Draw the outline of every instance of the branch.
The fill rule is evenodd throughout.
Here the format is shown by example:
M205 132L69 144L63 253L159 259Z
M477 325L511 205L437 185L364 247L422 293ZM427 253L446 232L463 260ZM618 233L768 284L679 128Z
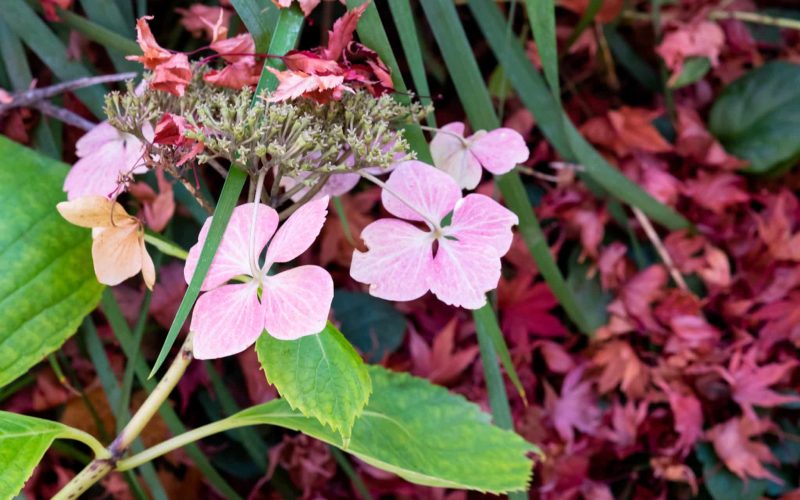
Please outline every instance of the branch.
M16 107L26 107L43 100L48 99L64 92L104 83L116 82L135 78L138 75L134 72L124 73L81 78L46 87L32 89L12 94L11 93L12 101L5 104L0 104L0 115Z
M32 106L43 114L54 118L67 124L85 131L88 131L94 128L96 124L65 108L59 107L54 105L48 101L40 101L42 102L33 103Z

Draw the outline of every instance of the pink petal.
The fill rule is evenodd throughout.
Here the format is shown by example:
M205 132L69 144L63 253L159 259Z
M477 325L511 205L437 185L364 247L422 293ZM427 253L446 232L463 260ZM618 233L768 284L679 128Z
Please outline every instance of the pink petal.
M464 124L460 122L453 122L441 128L441 131L436 134L431 142L430 147L435 167L449 174L462 188L471 189L475 188L480 181L482 170L478 161L468 150L463 140ZM462 138L455 137L452 133Z
M512 212L487 196L479 194L470 194L457 203L454 211L451 225L444 228L445 234L452 236L462 241L493 247L498 257L505 255L511 246L513 235L511 227L518 224L518 217Z
M271 241L267 250L265 269L269 268L271 264L291 261L307 250L317 237L326 219L329 198L326 196L307 203L301 207L289 217L275 234Z
M359 282L371 285L369 291L371 295L389 300L412 300L424 295L428 290L427 278L433 269L433 257L432 253L433 237L432 233L422 231L408 223L394 219L381 219L370 224L362 231L361 236L369 250L366 252L354 251L350 272L352 278Z
M86 157L95 152L101 147L110 142L117 141L121 135L120 131L111 125L106 121L100 123L85 134L76 142L76 155L80 158Z
M501 262L494 249L482 242L476 241L456 241L445 238L441 238L436 256L433 263L433 271L429 277L430 288L437 298L446 304L469 309L477 309L485 305L487 292L497 287L501 273Z
M333 282L329 273L321 267L308 265L296 267L266 278L263 285L262 301L265 314L264 325L268 333L278 339L289 340L318 333L324 329L328 316L333 296Z
M461 191L458 185L447 174L423 162L413 160L400 163L391 174L386 184L389 189L382 190L382 202L387 211L398 217L415 221L423 221L427 218L439 223L452 209L461 196ZM410 204L416 211L409 207L406 203ZM397 196L403 197L403 202Z
M250 258L250 224L253 213L253 203L246 203L235 208L213 260L211 266L202 286L201 290L208 290L223 284L237 275L251 275ZM260 256L264 247L274 233L278 223L278 216L275 210L263 204L259 204L255 237L255 248ZM184 270L184 274L187 284L191 281L203 246L205 242L213 217L209 217L205 222L199 234L197 243L190 249Z
M499 128L487 133L477 133L470 138L470 150L486 170L497 175L503 174L513 169L517 164L525 162L529 157L529 151L522 136L514 130L507 128Z
M264 319L264 309L258 300L257 285L254 281L243 284L225 285L201 295L195 306L189 330L194 331L193 352L197 359L209 359L218 358L239 353L254 343L263 331Z
M333 174L319 192L315 195L314 200L325 196L340 196L352 190L358 183L361 177L357 174L353 173L344 173L340 174ZM283 188L287 190L291 189L308 176L308 174L304 172L299 174L294 178L286 176L282 177L280 183ZM301 190L292 196L292 201L299 201L308 191L308 187Z

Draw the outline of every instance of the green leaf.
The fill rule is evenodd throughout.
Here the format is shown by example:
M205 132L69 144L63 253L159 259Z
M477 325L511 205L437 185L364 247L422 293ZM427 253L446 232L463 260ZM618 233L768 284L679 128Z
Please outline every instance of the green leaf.
M294 340L278 340L264 331L256 344L258 357L269 382L274 385L291 407L298 410L304 415L313 417L342 435L346 448L356 418L361 414L370 396L372 385L366 366L357 353L335 326L329 322L321 332Z
M61 163L43 156L4 137L0 137L0 211L4 215L0 220L0 264L3 270L3 278L0 282L0 387L24 373L47 355L60 347L76 330L81 321L98 303L103 288L95 279L91 257L91 234L88 230L74 226L65 221L55 209L56 204L66 198L61 188L68 168Z
M407 374L395 373L378 366L370 366L369 371L373 385L373 394L361 417L355 422L349 447L345 450L371 465L394 473L411 482L432 486L467 489L496 493L525 490L531 477L532 463L525 455L537 449L517 435L491 425L487 414L461 396ZM294 429L336 446L341 446L338 435L317 421L292 410L286 401L281 399L245 410L229 419L231 425L272 424Z
M490 339L493 347L502 364L505 369L507 374L517 390L521 398L526 399L526 394L512 361L501 330L498 324L497 319L490 303L488 303L481 308L473 311L473 313L478 339L485 338ZM499 387L496 392L505 395L505 387ZM497 378L502 384L502 377ZM510 425L505 428L513 428Z
M658 92L662 89L657 72L640 57L626 40L619 33L613 25L603 25L603 33L607 41L615 60L644 87L651 92Z
M47 450L56 438L74 439L84 442L97 452L103 452L102 445L89 435L83 432L56 422L3 411L0 411L0 475L0 498L12 498L20 491Z
M727 500L733 498L740 500L758 500L762 497L769 482L767 480L750 478L746 483L740 478L728 470L719 460L709 443L699 443L695 448L696 453L703 466L703 484L713 500Z
M711 68L711 64L708 58L704 57L690 57L686 59L680 74L669 86L670 89L678 89L694 83L702 79L708 72Z
M726 87L712 107L708 128L720 141L728 152L746 160L750 163L748 171L755 173L766 173L773 169L794 161L800 156L800 65L775 60L749 72Z
M332 306L336 318L341 324L341 330L345 337L361 351L369 362L379 362L387 355L393 352L401 345L407 325L406 317L394 308L391 303L362 292L353 292L340 289L335 291Z
M280 11L268 0L231 0L233 5L240 18L249 32L253 37L256 44L256 52L261 53L267 50L272 34L275 30Z

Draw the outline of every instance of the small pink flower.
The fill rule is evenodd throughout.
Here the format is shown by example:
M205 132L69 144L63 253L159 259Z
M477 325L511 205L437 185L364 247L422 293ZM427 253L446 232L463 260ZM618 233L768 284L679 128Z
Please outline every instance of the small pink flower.
M121 185L124 189L125 179L134 174L139 174L147 171L143 158L145 150L142 142L135 136L121 132L106 122L102 122L79 139L76 144L76 153L79 158L67 175L63 188L67 193L69 201L85 196L102 196L110 199L119 192ZM153 137L153 128L146 123L142 130L145 137L150 141Z
M435 166L446 172L457 181L460 187L467 189L474 189L481 179L482 167L496 175L507 173L518 164L528 160L529 151L522 136L517 132L508 128L499 128L489 132L482 130L476 132L468 138L464 138L465 125L461 122L453 122L441 128L431 142L430 146Z
M487 196L471 193L462 199L460 187L446 174L418 160L400 163L391 175L382 194L382 202L387 211L400 218L427 224L427 231L399 219L381 219L367 226L361 235L369 251L354 253L350 273L355 280L370 285L369 291L374 296L390 300L410 300L420 297L430 290L444 303L476 310L486 303L485 293L497 287L501 269L500 258L509 250L512 240L511 227L519 222L517 216ZM452 212L450 225L442 226L442 220Z
M201 290L206 291L196 303L190 327L195 332L194 353L198 359L211 359L239 353L254 343L265 328L272 337L289 340L320 332L326 323L333 295L333 282L328 272L319 266L307 265L297 267L272 275L267 275L273 264L291 261L308 249L321 230L327 214L328 198L322 198L302 206L276 231L279 219L276 210L259 203L254 236L254 250L250 249L250 232L255 207L252 202L235 208ZM200 231L198 242L190 250L184 270L186 282L190 282L196 268L199 256L206 239L212 218L208 218ZM264 266L251 262L251 254L257 258L268 244ZM230 279L245 276L245 283L227 284Z

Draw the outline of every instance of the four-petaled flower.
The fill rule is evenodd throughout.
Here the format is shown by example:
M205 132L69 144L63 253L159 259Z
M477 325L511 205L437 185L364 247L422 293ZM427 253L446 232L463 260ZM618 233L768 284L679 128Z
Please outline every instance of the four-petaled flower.
M439 129L431 142L430 147L435 166L444 171L454 178L460 187L467 189L474 189L481 179L482 167L496 175L507 173L518 164L526 161L529 157L529 151L522 136L517 132L508 128L500 128L487 132L483 130L477 131L468 138L464 137L465 124L461 122L453 122Z
M60 214L69 222L82 227L91 228L93 237L92 254L95 272L99 282L112 287L141 272L146 286L151 289L155 282L155 270L153 262L145 247L143 226L139 219L128 214L121 205L102 196L84 196L71 201L58 203L57 208Z
M145 151L143 143L133 135L121 132L105 121L92 128L76 142L76 153L79 159L73 166L67 175L63 188L66 192L69 200L91 195L110 198L119 193L120 188L124 188L131 175L148 171L143 159ZM153 140L153 129L147 122L141 130L147 140Z
M276 231L279 219L276 211L270 207L259 203L257 207L251 202L235 208L201 289L205 292L196 303L190 327L194 334L194 353L197 358L204 359L216 358L239 353L254 343L265 328L272 337L289 340L320 332L326 323L333 295L333 282L328 272L319 266L303 265L269 276L269 271L273 264L289 262L307 250L321 230L327 214L328 198L324 197L302 206ZM195 271L200 253L207 236L212 218L208 218L202 227L198 241L190 250L184 271L186 282L190 282ZM265 261L261 266L257 261L268 242ZM243 279L243 283L227 284L232 279ZM256 224L252 224L257 209Z
M518 223L517 216L487 196L471 193L462 199L460 187L445 173L419 161L402 162L393 172L382 193L382 202L387 211L399 218L426 224L428 231L422 230L408 222L395 219L381 219L367 226L360 234L369 251L354 251L350 273L355 280L370 285L369 291L374 296L390 300L410 300L420 297L430 289L443 303L473 309L481 308L486 302L485 293L497 286L501 270L500 258L509 250L512 240L512 226ZM451 213L450 223L445 225L442 221Z

